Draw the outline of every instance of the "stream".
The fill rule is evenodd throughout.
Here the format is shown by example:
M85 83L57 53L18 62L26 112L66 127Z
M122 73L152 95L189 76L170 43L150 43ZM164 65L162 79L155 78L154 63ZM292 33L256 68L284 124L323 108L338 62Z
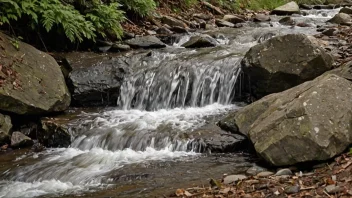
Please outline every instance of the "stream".
M274 36L292 33L316 34L317 25L322 24L337 13L337 10L309 10L307 16L291 17L298 22L304 22L312 27L293 27L281 25L277 22L281 17L272 17L272 22L260 23L248 22L244 27L235 29L225 28L203 32L216 37L220 45L214 48L194 49L186 49L179 47L189 39L190 35L183 36L165 49L153 50L148 59L142 61L134 68L132 73L124 80L120 90L117 106L93 111L78 110L80 114L69 123L72 138L72 142L69 148L50 148L38 153L23 149L3 154L0 164L0 197L157 197L170 194L178 188L197 185L209 185L209 178L218 178L224 174L236 174L243 173L256 162L256 157L245 152L235 151L223 153L212 152L202 138L197 138L195 132L213 125L228 112L240 108L241 104L234 102L241 90L236 86L241 80L240 61L249 48Z

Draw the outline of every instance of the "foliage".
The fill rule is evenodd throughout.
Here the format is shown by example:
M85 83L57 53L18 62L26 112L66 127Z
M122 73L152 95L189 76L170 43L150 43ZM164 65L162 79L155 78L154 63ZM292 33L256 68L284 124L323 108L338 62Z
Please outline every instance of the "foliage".
M156 8L156 4L154 0L118 0L121 4L125 6L128 10L132 11L138 15L142 17L144 17L150 15Z
M104 4L99 1L93 1L95 2L89 10L85 10L81 12L72 5L68 3L63 3L59 0L0 0L0 25L6 23L10 25L15 24L15 21L23 20L27 20L29 21L28 25L33 29L40 27L44 28L48 32L57 30L59 32L63 32L68 39L72 42L80 42L84 39L94 40L97 36L97 35L106 36L105 31L112 31L118 38L122 33L122 29L120 24L124 19L124 12L118 9L119 5L118 3L111 3L108 5Z

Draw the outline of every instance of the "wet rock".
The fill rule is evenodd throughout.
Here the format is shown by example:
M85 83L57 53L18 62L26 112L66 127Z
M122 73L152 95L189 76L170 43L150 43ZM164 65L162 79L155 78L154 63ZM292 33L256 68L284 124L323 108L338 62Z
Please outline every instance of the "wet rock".
M253 21L256 22L261 22L270 21L271 20L270 16L263 14L256 14L255 16L254 14Z
M227 176L223 179L223 183L226 184L236 183L238 181L243 180L248 178L244 175L229 175Z
M292 175L293 174L291 170L289 169L282 169L276 172L278 173L274 174L277 176L281 176Z
M337 31L338 30L334 28L330 28L332 29L329 29L322 31L322 34L328 36L332 36L336 35Z
M276 8L273 10L272 10L270 14L277 15L291 15L296 13L300 13L300 11L299 7L297 3L293 1L290 2L286 4Z
M234 24L230 22L223 20L219 19L215 19L217 20L215 22L217 26L222 27L234 27Z
M215 39L208 35L199 35L195 36L192 36L189 41L188 41L182 45L183 47L188 48L196 48L211 47L215 47L217 45L217 41Z
M132 48L128 45L119 43L114 43L111 47L111 51L127 51L131 49Z
M290 17L285 17L279 20L279 22L280 24L290 26L295 25L295 21Z
M199 27L200 28L205 29L206 27L206 21L202 19L198 19L196 18L197 23L198 21Z
M59 66L53 57L36 49L28 44L18 41L18 49L15 48L10 38L4 34L0 33L0 46L4 49L0 51L0 65L2 65L2 71L7 71L6 73L0 72L1 77L5 79L1 85L0 94L0 110L11 112L18 114L24 114L28 115L39 114L54 112L59 112L67 109L70 104L70 94L67 88L64 77Z
M170 16L163 16L161 19L162 23L166 24L172 27L177 26L184 28L187 28L187 25L182 21L177 19Z
M146 48L144 49L151 48L163 48L167 46L155 36L141 36L143 37L138 37L128 40L125 41L125 43L134 48Z
M300 8L304 9L309 10L313 9L313 5L303 4L298 5L300 6Z
M130 39L135 38L135 34L133 33L128 32L124 31L122 37L124 39Z
M227 21L234 24L241 23L245 22L245 19L242 17L235 15L225 15L223 18L223 20Z
M268 170L267 169L263 167L257 166L256 165L252 167L247 170L246 173L247 175L254 176L260 173L260 172L264 172Z
M279 36L272 38L251 48L241 62L244 73L252 79L251 84L251 91L256 98L260 98L266 95L273 93L280 92L304 82L313 79L328 70L332 68L333 59L330 55L326 53L324 49L320 47L318 41L315 39L302 34L288 34L290 35Z
M287 194L291 194L298 193L300 190L300 186L296 185L294 186L289 186L285 188L284 192Z
M301 27L312 27L313 25L308 23L302 22L301 23L297 23L296 26Z
M33 140L27 136L23 134L20 132L13 132L11 138L11 147L25 147L32 146L33 144Z
M310 81L280 93L270 95L239 110L232 118L239 132L248 136L253 144L257 153L268 162L276 166L283 166L312 161L323 161L341 153L349 146L352 141L348 123L352 122L352 115L348 113L352 108L349 100L352 96L351 92L346 90L352 89L352 83L348 80L333 74L325 74L312 81Z
M265 172L261 172L256 175L256 176L261 177L268 177L274 175L274 173L269 171L263 171Z
M337 14L332 18L327 21L328 22L338 24L345 24L351 22L352 18L350 15L343 13L339 13Z
M69 75L69 84L73 100L73 105L80 106L92 106L111 105L116 104L119 89L123 78L127 71L128 64L132 61L128 56L120 57L111 57L107 55L102 55L91 53L69 53L66 57L73 70Z
M344 191L344 189L342 187L338 186L337 187L334 183L333 185L329 185L325 187L325 191L330 194L334 194Z
M31 149L35 152L42 152L45 148L45 146L38 142L34 143L34 144Z
M41 121L41 126L42 124L41 130L38 131L38 137L37 137L39 142L48 147L67 147L70 145L71 141L71 137L67 123L68 123L68 119L64 118L55 118L57 119L49 118L43 118Z
M159 30L158 28L156 32L159 34L164 34L169 35L167 34L172 34L173 32L167 28L163 26L164 27L160 27Z
M5 115L1 114L0 115L0 146L6 144L10 142L10 130L12 129L12 125L10 116Z
M343 13L351 15L352 13L352 8L345 7L341 8L342 9L338 12L340 13Z

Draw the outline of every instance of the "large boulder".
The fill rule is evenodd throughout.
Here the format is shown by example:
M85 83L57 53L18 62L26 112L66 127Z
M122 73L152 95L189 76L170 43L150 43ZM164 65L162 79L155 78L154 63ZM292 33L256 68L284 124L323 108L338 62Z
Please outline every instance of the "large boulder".
M286 4L276 8L273 10L272 10L270 14L277 15L286 15L299 14L300 12L300 11L299 7L297 3L293 1L290 2Z
M352 82L346 79L333 74L326 74L312 81L307 82L281 93L273 94L269 95L229 116L219 123L222 128L243 134L247 136L253 144L257 153L268 162L276 166L281 166L292 165L297 163L326 160L341 153L351 145L352 141L352 132L351 128L352 118L352 108L351 104L352 92Z
M11 119L10 116L0 114L0 145L2 145L10 142L10 131L12 127Z
M218 43L215 39L208 35L195 35L197 36L192 36L189 41L188 41L182 45L183 47L188 48L194 48L211 47L215 47Z
M243 72L250 77L251 83L251 90L255 98L259 98L272 93L283 91L306 81L311 80L320 75L326 71L331 69L333 61L332 57L324 51L324 49L320 47L316 39L302 34L288 34L290 35L279 36L272 38L251 48L247 53L242 61Z
M328 22L338 24L346 24L352 21L352 17L350 15L343 13L339 13L337 14L332 18L327 21Z
M352 8L346 7L345 7L341 8L342 9L338 12L341 13L350 14L351 16L352 12Z
M53 57L25 43L12 39L4 34L0 33L0 97L0 110L2 110L19 114L39 114L63 111L70 105L70 96L62 73L60 67L56 62Z

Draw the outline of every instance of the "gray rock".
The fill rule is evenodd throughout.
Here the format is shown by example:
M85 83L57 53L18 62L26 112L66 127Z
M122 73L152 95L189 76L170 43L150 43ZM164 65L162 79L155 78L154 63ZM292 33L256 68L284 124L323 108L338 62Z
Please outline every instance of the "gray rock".
M293 1L290 2L286 4L276 8L272 11L271 12L270 14L277 15L291 15L296 13L300 13L300 11L299 7L297 3Z
M261 172L256 175L256 176L261 177L268 177L274 175L274 173L269 171L263 171L265 172Z
M4 49L0 51L2 70L7 70L13 74L11 75L1 72L0 76L6 80L1 84L0 95L0 110L20 114L24 114L28 115L39 114L54 112L59 112L67 109L70 104L70 94L67 88L64 77L59 66L53 57L48 54L44 53L25 43L18 41L18 49L15 48L10 38L4 34L0 33L0 46Z
M182 45L183 47L188 48L198 48L209 47L213 47L217 45L217 41L215 39L208 35L199 35L195 36L192 36L189 41L188 41Z
M278 171L276 171L278 172L274 175L279 176L292 175L293 174L291 170L289 169L282 169Z
M157 33L155 31L151 30L147 30L148 35L156 35Z
M161 19L162 23L166 24L172 27L177 26L185 28L187 28L187 25L182 21L177 19L170 16L163 16Z
M245 22L245 18L243 17L242 17L235 15L225 15L223 18L223 20L227 21L234 24L241 23Z
M346 91L352 89L352 83L348 80L333 74L325 74L316 79L305 83L280 93L270 95L239 110L234 117L226 119L232 119L231 123L235 123L239 132L248 136L253 144L257 153L268 162L276 166L283 166L312 161L321 161L326 160L343 152L350 145L352 136L349 124L346 123L352 123L352 114L349 113L352 109L351 103L349 102L352 97L352 92Z
M224 185L225 184L229 184L234 183L241 180L247 179L248 178L244 175L230 175L226 176L223 180Z
M351 15L352 13L352 8L345 7L341 8L342 9L338 12L340 13L343 13Z
M290 26L295 25L295 21L290 17L285 17L279 20L279 22L280 24Z
M213 16L209 14L199 13L195 13L197 14L193 14L193 17L200 19L205 20L207 21L212 19L213 17Z
M131 49L132 48L128 45L119 43L114 43L111 48L112 51L127 51Z
M234 24L230 22L223 20L219 19L215 19L217 20L215 22L217 26L222 27L234 27Z
M172 31L176 33L188 33L188 29L180 26L174 26L171 28L171 32Z
M134 33L126 32L124 30L122 37L124 39L130 39L135 38L135 34Z
M263 14L257 14L253 16L253 21L256 22L262 22L269 21L271 20L270 16Z
M352 18L350 15L343 13L339 13L337 14L332 18L327 21L328 22L338 24L345 24L351 22Z
M224 15L224 14L221 10L221 9L205 1L202 1L202 4L208 8L214 13L220 15Z
M254 176L260 173L260 172L264 172L268 170L267 169L263 167L257 166L256 165L252 167L247 170L246 173L247 175Z
M287 194L291 194L298 193L300 190L300 186L296 185L294 186L289 186L285 188L284 192Z
M158 28L156 32L159 34L164 34L169 35L167 34L172 34L173 32L167 28L163 26L164 27L160 27L159 30Z
M251 84L251 91L256 98L260 98L266 95L283 91L306 81L311 80L332 68L333 59L330 55L326 53L324 49L320 47L317 39L301 34L288 34L290 35L279 36L272 38L251 48L241 62L244 73L252 79Z
M1 114L0 115L0 146L6 144L10 142L10 130L12 129L12 125L10 116L5 115Z
M23 134L20 132L13 132L11 138L11 147L28 147L33 145L33 140L27 136Z
M151 48L162 48L166 47L166 44L161 41L157 37L153 36L144 36L140 37L136 37L132 39L128 40L125 41L125 43L134 48L146 48L144 49Z
M330 185L329 185L325 187L325 191L330 194L335 194L343 191L345 189L341 188L343 187L337 186L334 184Z

